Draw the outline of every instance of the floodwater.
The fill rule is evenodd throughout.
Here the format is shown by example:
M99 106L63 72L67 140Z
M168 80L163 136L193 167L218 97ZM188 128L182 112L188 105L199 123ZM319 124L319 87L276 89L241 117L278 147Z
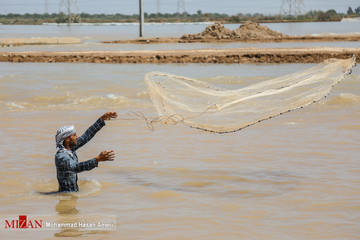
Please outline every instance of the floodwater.
M339 84L335 86L327 98L303 109L294 111L231 134L213 134L190 128L184 124L170 125L155 123L152 132L143 119L136 118L130 113L139 111L147 117L155 117L156 113L149 98L144 81L144 74L151 71L162 71L203 80L222 87L237 88L309 68L315 64L162 64L136 64L0 63L0 160L1 164L0 185L1 239L50 239L66 236L87 239L332 239L359 239L360 189L360 72L358 67ZM108 109L119 112L118 120L107 121L105 127L86 145L77 151L80 162L94 157L104 150L115 150L116 161L100 163L98 168L78 174L80 191L73 194L40 194L57 190L56 172L54 163L55 145L54 137L58 126L74 124L79 135ZM100 219L115 219L116 229L96 229L64 226L41 230L31 229L5 229L5 220L18 219L19 215L27 215L28 219L49 219L53 221L69 223L76 221L91 222Z
M114 24L96 25L76 25L69 27L65 25L35 25L31 26L19 25L0 25L0 38L26 38L49 37L75 37L81 39L82 44L68 45L48 45L40 46L32 45L16 47L0 47L0 52L5 51L75 51L98 50L108 51L135 50L159 50L192 49L214 48L218 49L251 47L266 48L270 47L275 48L316 47L347 47L351 48L360 47L360 41L346 42L309 42L295 43L291 42L277 43L224 43L218 44L214 43L172 44L102 44L101 41L121 40L138 38L139 34L139 25L134 23L130 24L122 23L112 23ZM360 34L360 21L358 22L341 22L289 23L274 23L262 24L273 30L289 35L325 35L348 34ZM144 29L144 38L169 37L174 37L178 38L185 34L192 34L201 32L212 23L208 22L191 24L187 23L178 24L174 23L153 24L149 23L145 24ZM241 24L225 24L226 28L233 30L239 27Z

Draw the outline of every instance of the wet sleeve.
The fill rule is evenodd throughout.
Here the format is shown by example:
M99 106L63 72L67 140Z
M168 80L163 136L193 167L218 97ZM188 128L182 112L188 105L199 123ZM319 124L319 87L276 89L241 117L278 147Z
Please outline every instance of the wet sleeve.
M96 160L96 158L91 159L87 161L81 162L77 162L71 158L68 154L58 154L56 160L56 166L60 172L71 171L78 173L85 171L88 171L98 166L98 164Z
M78 166L75 166L74 171L77 173L85 171L88 171L98 166L98 164L95 158L89 160L88 161L82 162L75 164Z
M77 144L73 150L77 150L79 148L83 146L92 139L99 130L104 126L105 126L105 122L99 118L95 123L86 130L84 134L77 139Z

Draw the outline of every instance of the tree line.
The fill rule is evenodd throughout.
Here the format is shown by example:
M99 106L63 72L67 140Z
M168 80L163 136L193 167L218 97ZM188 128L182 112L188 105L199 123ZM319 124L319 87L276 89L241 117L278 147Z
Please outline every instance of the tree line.
M359 15L360 13L360 6L354 9L354 10L350 7L348 8L347 13L348 15L352 15L356 14Z
M240 23L245 21L268 22L307 21L339 21L345 17L360 17L360 6L353 9L349 6L347 13L338 13L334 10L322 11L310 11L305 14L296 16L272 15L264 15L259 13L249 14L244 14L240 13L235 15L222 14L216 13L204 13L200 10L193 14L185 13L144 13L145 21L148 22L210 22L217 21L225 23ZM60 13L44 14L16 14L12 13L0 15L0 23L7 24L32 24L53 23L65 23L69 21L68 17L65 13L61 12ZM121 22L137 22L139 17L138 14L127 15L125 14L97 14L79 13L81 14L71 15L71 22L96 23Z

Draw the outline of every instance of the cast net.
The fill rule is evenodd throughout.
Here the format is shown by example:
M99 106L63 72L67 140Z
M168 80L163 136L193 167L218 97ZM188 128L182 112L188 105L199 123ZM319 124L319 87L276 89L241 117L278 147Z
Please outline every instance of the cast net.
M206 82L181 76L158 72L151 72L146 74L145 79L150 97L161 121L165 121L175 123L182 122L194 128L212 132L221 133L234 132L267 119L274 117L293 110L301 108L320 100L328 94L333 86L340 82L346 75L351 73L351 69L356 65L355 56L347 60L338 59L329 59L311 68L288 75L265 81L235 90L220 88Z

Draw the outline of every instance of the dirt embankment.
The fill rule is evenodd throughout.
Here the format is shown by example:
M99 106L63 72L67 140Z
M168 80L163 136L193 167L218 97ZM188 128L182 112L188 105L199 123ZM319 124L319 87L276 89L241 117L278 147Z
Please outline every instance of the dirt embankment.
M360 35L343 35L321 36L291 36L272 30L265 26L262 26L255 22L247 21L238 28L233 31L224 27L221 23L215 23L209 26L203 31L197 34L186 34L179 38L143 38L131 40L104 41L103 43L127 43L140 44L163 43L192 43L199 42L203 43L226 42L300 42L323 41L360 41Z
M81 39L72 37L64 37L44 38L40 38L35 37L31 38L0 38L0 46L10 46L31 45L43 45L62 44L79 44L82 42Z
M111 63L200 63L318 63L330 58L338 58L345 59L349 58L354 54L357 58L359 63L360 55L360 48L290 48L264 48L260 49L252 48L240 48L236 49L210 49L188 50L156 51L92 51L70 52L6 52L0 53L0 62L45 62L47 63L62 62Z

